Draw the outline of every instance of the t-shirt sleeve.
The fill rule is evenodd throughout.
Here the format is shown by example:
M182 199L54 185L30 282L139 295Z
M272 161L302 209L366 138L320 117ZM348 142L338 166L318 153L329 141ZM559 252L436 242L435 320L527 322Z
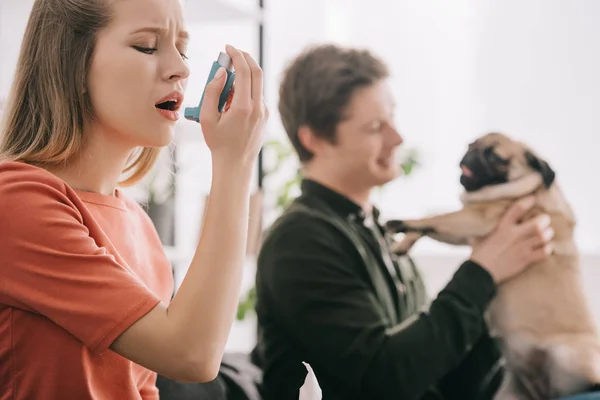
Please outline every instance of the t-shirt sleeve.
M160 299L141 282L126 265L119 262L92 238L81 213L66 195L61 187L40 181L13 182L0 186L0 303L40 314L49 319L67 331L96 353L106 350L117 337L131 325L158 304Z

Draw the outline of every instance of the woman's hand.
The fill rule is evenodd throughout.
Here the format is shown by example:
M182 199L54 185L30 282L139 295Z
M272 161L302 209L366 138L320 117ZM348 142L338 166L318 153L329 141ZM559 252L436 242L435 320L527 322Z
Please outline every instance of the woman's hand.
M225 165L233 166L237 164L243 167L250 167L255 161L263 142L264 129L269 113L263 99L263 76L262 69L250 55L231 46L227 46L226 52L231 57L236 74L235 90L230 107L222 113L218 110L219 97L226 82L227 73L223 67L217 72L214 78L206 87L204 100L200 115L200 122L205 140L213 156L213 160L222 160Z

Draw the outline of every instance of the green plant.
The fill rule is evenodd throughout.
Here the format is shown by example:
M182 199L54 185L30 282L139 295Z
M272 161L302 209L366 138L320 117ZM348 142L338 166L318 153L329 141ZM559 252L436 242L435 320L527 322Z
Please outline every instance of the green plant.
M254 310L256 302L256 289L253 285L246 293L243 299L239 302L236 315L236 319L240 321L245 319L246 315L250 312Z
M264 147L265 153L272 152L274 159L272 167L264 171L264 178L267 180L271 176L282 170L285 165L294 162L297 164L293 148L288 144L278 140L271 140L266 143ZM290 204L293 199L293 194L294 189L298 188L302 179L301 170L298 165L294 165L295 174L285 179L275 192L275 206L278 211L282 211Z
M403 176L411 175L415 168L419 166L418 157L418 151L414 148L408 148L404 153L401 158L400 166L403 172Z

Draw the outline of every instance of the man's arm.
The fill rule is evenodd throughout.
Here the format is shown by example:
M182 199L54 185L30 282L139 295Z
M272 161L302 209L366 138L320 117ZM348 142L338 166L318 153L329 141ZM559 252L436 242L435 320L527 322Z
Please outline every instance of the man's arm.
M501 383L504 368L499 345L486 331L480 337L469 353L461 360L460 364L449 373L443 377L438 386L439 390L443 396L444 400L462 400L467 399L492 400Z
M458 269L453 278L432 303L429 311L390 329L386 325L376 296L369 285L350 266L357 255L346 253L340 245L340 235L324 222L304 217L282 226L265 245L259 266L264 286L274 300L284 325L314 358L307 361L314 367L318 377L319 369L351 386L359 384L362 397L383 399L417 399L460 362L483 333L483 312L495 293L495 286L489 274L475 263L467 261Z

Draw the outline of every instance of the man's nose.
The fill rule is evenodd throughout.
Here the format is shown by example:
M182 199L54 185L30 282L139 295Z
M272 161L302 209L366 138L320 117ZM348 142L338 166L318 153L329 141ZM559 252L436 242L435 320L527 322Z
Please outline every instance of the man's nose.
M388 135L389 135L389 142L391 146L397 146L403 143L404 140L401 134L394 127L390 127Z

